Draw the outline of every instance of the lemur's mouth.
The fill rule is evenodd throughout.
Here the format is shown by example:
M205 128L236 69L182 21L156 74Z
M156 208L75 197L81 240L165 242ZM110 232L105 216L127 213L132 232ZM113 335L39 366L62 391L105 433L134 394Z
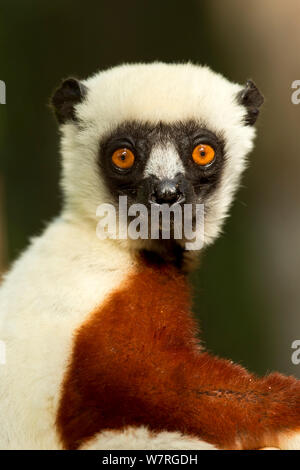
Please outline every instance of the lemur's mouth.
M149 201L150 204L158 207L162 206L164 204L170 207L171 208L173 208L180 205L185 203L186 199L186 198L183 194L175 201L165 201L164 199L160 200L157 201L155 197L152 195L150 196Z

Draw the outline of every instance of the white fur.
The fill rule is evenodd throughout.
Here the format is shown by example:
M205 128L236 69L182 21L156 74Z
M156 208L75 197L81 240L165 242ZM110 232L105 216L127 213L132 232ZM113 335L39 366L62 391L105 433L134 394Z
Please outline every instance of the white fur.
M0 449L52 449L60 447L56 434L54 425L57 407L60 396L60 387L72 347L72 336L75 330L87 317L92 310L103 302L104 297L121 282L133 268L133 263L128 252L113 245L109 240L101 241L97 239L94 227L60 218L51 224L42 237L35 239L30 247L15 264L11 272L7 276L0 290L0 339L6 343L6 365L0 365Z
M162 432L155 434L151 433L147 428L143 427L136 428L130 427L121 432L117 431L106 431L97 435L82 446L81 449L86 450L103 450L107 449L114 450L212 450L216 448L210 444L198 439L183 435L177 432Z
M288 431L284 433L282 433L279 437L279 448L285 450L300 450L300 431L296 432L292 432Z
M168 142L164 145L160 144L155 146L152 150L144 171L144 176L149 176L153 175L160 179L172 179L179 173L185 174L185 170L181 159L177 151L174 146L171 142Z
M123 121L131 119L155 122L161 121L170 122L195 118L212 130L223 134L226 142L226 165L218 194L210 199L205 224L206 243L211 242L219 232L244 165L246 155L252 147L253 128L240 125L246 110L236 102L236 95L242 86L229 82L206 67L198 67L190 64L170 65L158 63L145 65L125 65L97 74L84 82L89 91L86 100L75 109L81 123L68 123L62 126L61 152L63 169L62 186L65 198L65 205L61 216L51 223L41 236L33 240L30 246L16 262L6 277L0 290L0 339L6 344L6 364L0 366L0 449L61 449L54 426L61 385L72 347L72 336L94 308L100 305L111 290L117 287L134 268L134 262L125 241L99 240L96 236L96 209L100 203L110 202L110 196L102 180L97 163L99 139ZM128 430L112 441L113 434L105 433L94 441L90 448L103 448L107 445L113 448L180 448L201 448L202 442L171 433L162 433L155 438L151 437L146 429L138 431Z
M226 162L218 192L214 192L206 203L205 228L205 244L211 243L219 234L246 162L246 156L252 148L255 129L251 126L242 125L247 110L237 102L237 93L244 87L230 82L220 75L213 72L207 67L202 67L191 64L174 64L155 63L149 64L124 65L98 73L84 82L88 90L86 99L76 107L76 113L82 124L79 133L77 124L68 123L62 126L63 186L66 197L66 210L76 211L94 220L97 205L102 202L110 202L110 197L100 177L97 162L100 139L124 121L135 120L156 124L160 121L168 123L193 119L206 126L212 131L223 135L225 140Z

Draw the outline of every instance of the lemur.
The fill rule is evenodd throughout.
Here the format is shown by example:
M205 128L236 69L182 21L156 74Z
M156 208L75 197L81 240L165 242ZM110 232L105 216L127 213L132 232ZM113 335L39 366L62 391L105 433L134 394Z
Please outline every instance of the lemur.
M62 165L61 185L64 198L62 212L18 259L5 277L0 292L0 338L6 347L6 364L0 365L0 448L5 449L256 449L266 447L285 449L300 449L300 381L275 373L260 378L230 361L211 356L201 346L191 310L190 290L187 279L188 270L199 253L185 250L183 240L165 240L99 239L96 235L97 218L96 213L99 204L108 203L116 207L119 196L126 195L130 204L204 204L204 244L200 251L213 242L220 232L237 187L255 136L254 126L263 98L253 81L249 81L243 86L230 82L204 65L152 63L123 65L98 73L83 82L73 78L64 80L53 96L52 103L60 126Z

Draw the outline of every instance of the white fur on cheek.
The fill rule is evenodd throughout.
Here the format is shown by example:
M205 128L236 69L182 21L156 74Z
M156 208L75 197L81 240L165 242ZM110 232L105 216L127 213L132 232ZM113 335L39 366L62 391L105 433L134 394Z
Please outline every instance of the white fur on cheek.
M175 177L178 173L184 174L185 170L183 164L177 151L173 144L169 142L164 145L156 145L151 151L149 159L146 166L144 174L146 177L153 175L160 179L171 179Z

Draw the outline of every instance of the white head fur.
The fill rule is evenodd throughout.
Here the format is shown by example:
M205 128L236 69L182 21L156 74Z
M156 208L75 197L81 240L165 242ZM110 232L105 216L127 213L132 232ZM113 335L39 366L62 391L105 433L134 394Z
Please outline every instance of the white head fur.
M225 163L218 186L208 197L205 204L208 209L205 214L205 244L211 243L220 232L246 163L246 156L252 150L255 131L253 126L262 98L254 84L249 81L246 87L230 82L207 67L194 65L189 63L183 64L152 63L144 64L123 65L98 73L79 84L84 93L83 99L74 102L71 94L70 110L65 96L54 96L53 102L59 118L61 104L65 99L63 113L71 115L70 119L61 118L63 172L62 185L65 198L64 212L70 217L80 217L97 225L96 208L100 203L110 202L111 196L102 177L98 164L99 142L107 135L124 122L132 121L145 122L155 125L161 122L169 124L191 120L197 121L212 132L222 136L224 143ZM145 171L168 175L175 173L174 165L181 165L180 159L174 146L168 143L163 156L161 146L153 149ZM254 122L246 123L250 112Z

